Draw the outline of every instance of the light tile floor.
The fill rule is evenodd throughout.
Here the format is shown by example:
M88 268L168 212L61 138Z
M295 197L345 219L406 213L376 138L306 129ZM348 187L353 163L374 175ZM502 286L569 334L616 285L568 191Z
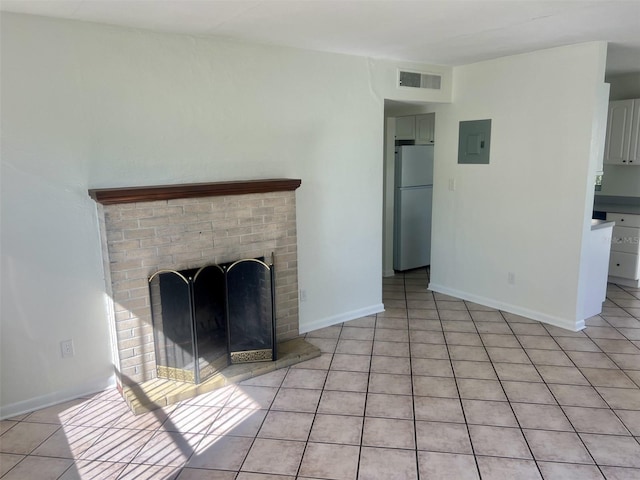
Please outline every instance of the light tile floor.
M186 480L387 479L640 479L640 290L610 285L602 315L589 319L587 328L578 334L426 290L427 272L414 272L384 280L385 313L310 332L306 337L324 352L315 359L186 401L174 407L134 417L114 390L83 398L1 422L1 469L2 479L176 479Z

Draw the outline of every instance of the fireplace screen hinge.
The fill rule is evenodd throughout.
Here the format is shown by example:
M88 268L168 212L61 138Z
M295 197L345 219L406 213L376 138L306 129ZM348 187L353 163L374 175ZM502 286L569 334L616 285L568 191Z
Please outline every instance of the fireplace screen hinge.
M157 373L158 377L197 384L232 363L239 363L276 360L274 270L272 253L271 264L265 263L264 257L245 259L223 264L214 264L187 270L159 270L149 277L152 316Z

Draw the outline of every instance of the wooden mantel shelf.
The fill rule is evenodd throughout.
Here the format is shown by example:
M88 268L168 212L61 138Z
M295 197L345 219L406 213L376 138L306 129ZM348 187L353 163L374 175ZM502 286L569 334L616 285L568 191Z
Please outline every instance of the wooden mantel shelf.
M99 203L106 205L187 198L246 194L296 190L301 184L301 179L262 179L258 180L232 181L221 182L152 186L93 189L88 191L90 197Z

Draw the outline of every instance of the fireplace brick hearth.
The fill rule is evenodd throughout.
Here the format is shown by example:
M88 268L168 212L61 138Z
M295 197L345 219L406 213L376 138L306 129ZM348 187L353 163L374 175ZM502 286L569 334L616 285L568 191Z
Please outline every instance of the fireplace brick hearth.
M90 195L98 202L107 290L112 300L112 333L117 352L116 367L118 374L132 382L144 382L156 378L156 371L148 279L151 274L161 269L183 270L208 264L229 262L240 258L269 257L274 254L276 297L276 338L279 343L299 336L298 323L297 251L295 190L300 184L299 180L276 179L244 182L91 190Z

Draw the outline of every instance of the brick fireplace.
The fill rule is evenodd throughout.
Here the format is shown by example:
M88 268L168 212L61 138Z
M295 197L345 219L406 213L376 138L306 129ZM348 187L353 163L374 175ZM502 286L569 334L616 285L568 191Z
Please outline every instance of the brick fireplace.
M148 277L160 269L181 270L249 258L274 255L276 312L276 340L282 342L298 337L298 298L295 190L300 186L300 180L275 179L203 184L90 190L89 194L98 204L107 292L112 300L112 329L116 355L116 370L120 382L145 382L156 378L156 370Z

